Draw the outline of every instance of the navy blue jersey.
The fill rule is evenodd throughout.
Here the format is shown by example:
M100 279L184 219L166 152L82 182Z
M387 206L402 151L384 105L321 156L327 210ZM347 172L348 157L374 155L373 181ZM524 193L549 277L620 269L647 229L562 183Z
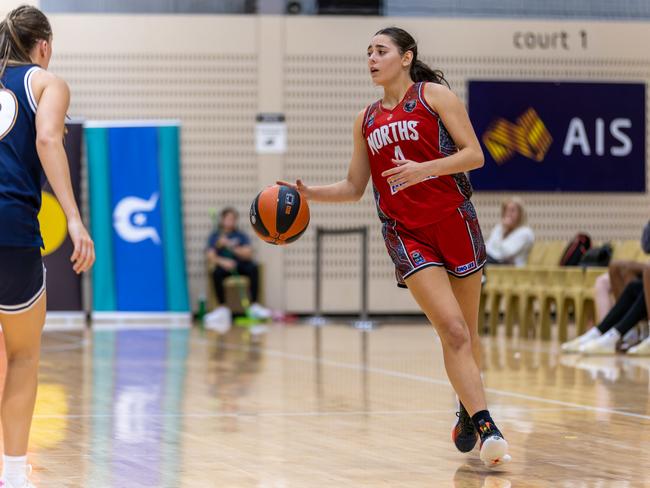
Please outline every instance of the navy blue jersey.
M229 250L222 248L217 248L217 242L219 239L221 233L218 231L211 234L208 240L208 248L212 248L216 251L219 256L224 257L235 258ZM238 230L233 231L225 234L225 237L230 240L234 241L236 247L241 246L245 246L250 245L250 239L247 235L242 232Z
M44 175L36 148L36 130L35 126L36 102L31 89L31 77L40 67L33 65L7 66L2 78L3 90L0 86L0 246L23 247L42 247L43 243L37 218L41 205L41 188L44 181Z

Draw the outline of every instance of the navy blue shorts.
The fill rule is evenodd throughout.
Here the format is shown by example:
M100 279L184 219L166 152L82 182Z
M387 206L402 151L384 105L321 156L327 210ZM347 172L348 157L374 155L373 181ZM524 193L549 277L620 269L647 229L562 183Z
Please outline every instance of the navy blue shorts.
M45 272L40 249L36 247L0 247L0 313L16 314L26 311L33 306L45 291Z

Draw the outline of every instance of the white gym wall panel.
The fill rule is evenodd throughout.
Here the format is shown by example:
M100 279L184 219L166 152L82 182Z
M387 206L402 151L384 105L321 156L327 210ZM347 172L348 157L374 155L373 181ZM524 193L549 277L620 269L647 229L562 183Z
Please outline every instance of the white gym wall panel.
M205 292L204 244L211 227L209 209L232 205L239 208L245 230L249 203L258 191L278 177L292 179L302 176L307 184L322 184L344 178L352 146L352 126L355 115L382 93L372 86L366 67L366 47L374 32L383 26L398 25L412 32L419 41L421 58L444 71L454 91L465 100L468 79L596 81L630 81L647 83L650 78L650 27L642 22L504 20L401 18L149 15L52 15L55 53L51 69L68 80L72 91L71 115L89 119L176 118L183 122L182 142L185 237L192 304ZM339 205L312 204L312 228L296 243L278 250L257 241L258 254L265 265L265 293L270 306L309 314L313 309L315 226L335 228L369 226L370 312L410 312L418 310L407 292L395 288L393 267L385 251L370 189L360 203ZM530 222L539 240L568 239L580 229L589 232L595 240L637 239L650 213L648 194L520 193L525 201ZM328 312L357 312L360 301L360 248L358 236L325 237L323 260L323 311ZM287 154L279 156L258 156L254 149L255 113L262 111L280 111L286 113L289 137ZM478 193L473 197L486 236L498 219L502 193ZM555 48L516 48L514 41L516 34L556 38ZM568 49L556 40L565 31ZM581 45L581 31L586 32L587 47Z

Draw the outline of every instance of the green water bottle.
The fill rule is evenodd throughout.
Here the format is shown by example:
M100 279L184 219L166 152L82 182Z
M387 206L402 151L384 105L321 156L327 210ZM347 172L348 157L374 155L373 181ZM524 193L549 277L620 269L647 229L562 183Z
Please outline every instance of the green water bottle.
M205 295L202 294L199 298L198 305L198 309L197 318L202 329L204 328L204 320L206 313L206 299Z

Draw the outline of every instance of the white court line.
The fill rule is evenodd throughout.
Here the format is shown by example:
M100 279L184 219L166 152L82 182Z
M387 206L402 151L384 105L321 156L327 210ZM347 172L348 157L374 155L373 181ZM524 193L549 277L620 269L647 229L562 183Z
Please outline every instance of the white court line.
M215 413L180 413L135 415L129 414L129 418L229 418L231 417L242 418L275 417L321 417L330 416L334 417L341 416L390 416L413 415L426 415L455 412L457 409L433 409L429 410L405 410L383 411L320 411L292 412L235 412L223 413L219 412ZM82 418L112 418L118 415L111 413L109 414L70 414L58 415L50 414L34 415L34 418L44 419L67 418L65 419ZM531 409L524 407L518 407L523 411L527 412L552 411L564 411L571 410L574 408L535 408Z
M220 412L215 413L211 412L201 413L156 414L136 415L129 414L129 418L216 418L229 417L245 418L268 417L308 417L331 416L354 416L377 415L381 416L386 415L422 415L444 413L449 413L451 409L443 409L439 410L390 411L326 411L320 412L316 411L296 412L230 412L226 413ZM118 415L110 413L108 414L98 414L34 415L34 418L111 418Z
M590 411L594 412L614 414L629 417L647 420L650 420L650 415L639 414L603 407L597 407L551 399L491 388L485 388L485 392L501 396L515 398ZM389 370L381 368L368 367L328 360L321 359L319 363L329 366L360 371L364 370L369 372L402 379L408 379L414 381L449 386L447 387L452 388L448 380L440 380L423 376ZM313 357L287 353L279 351L261 348L261 351L268 355L306 362L314 363L317 361ZM223 344L223 347L247 351L252 348L228 344Z

